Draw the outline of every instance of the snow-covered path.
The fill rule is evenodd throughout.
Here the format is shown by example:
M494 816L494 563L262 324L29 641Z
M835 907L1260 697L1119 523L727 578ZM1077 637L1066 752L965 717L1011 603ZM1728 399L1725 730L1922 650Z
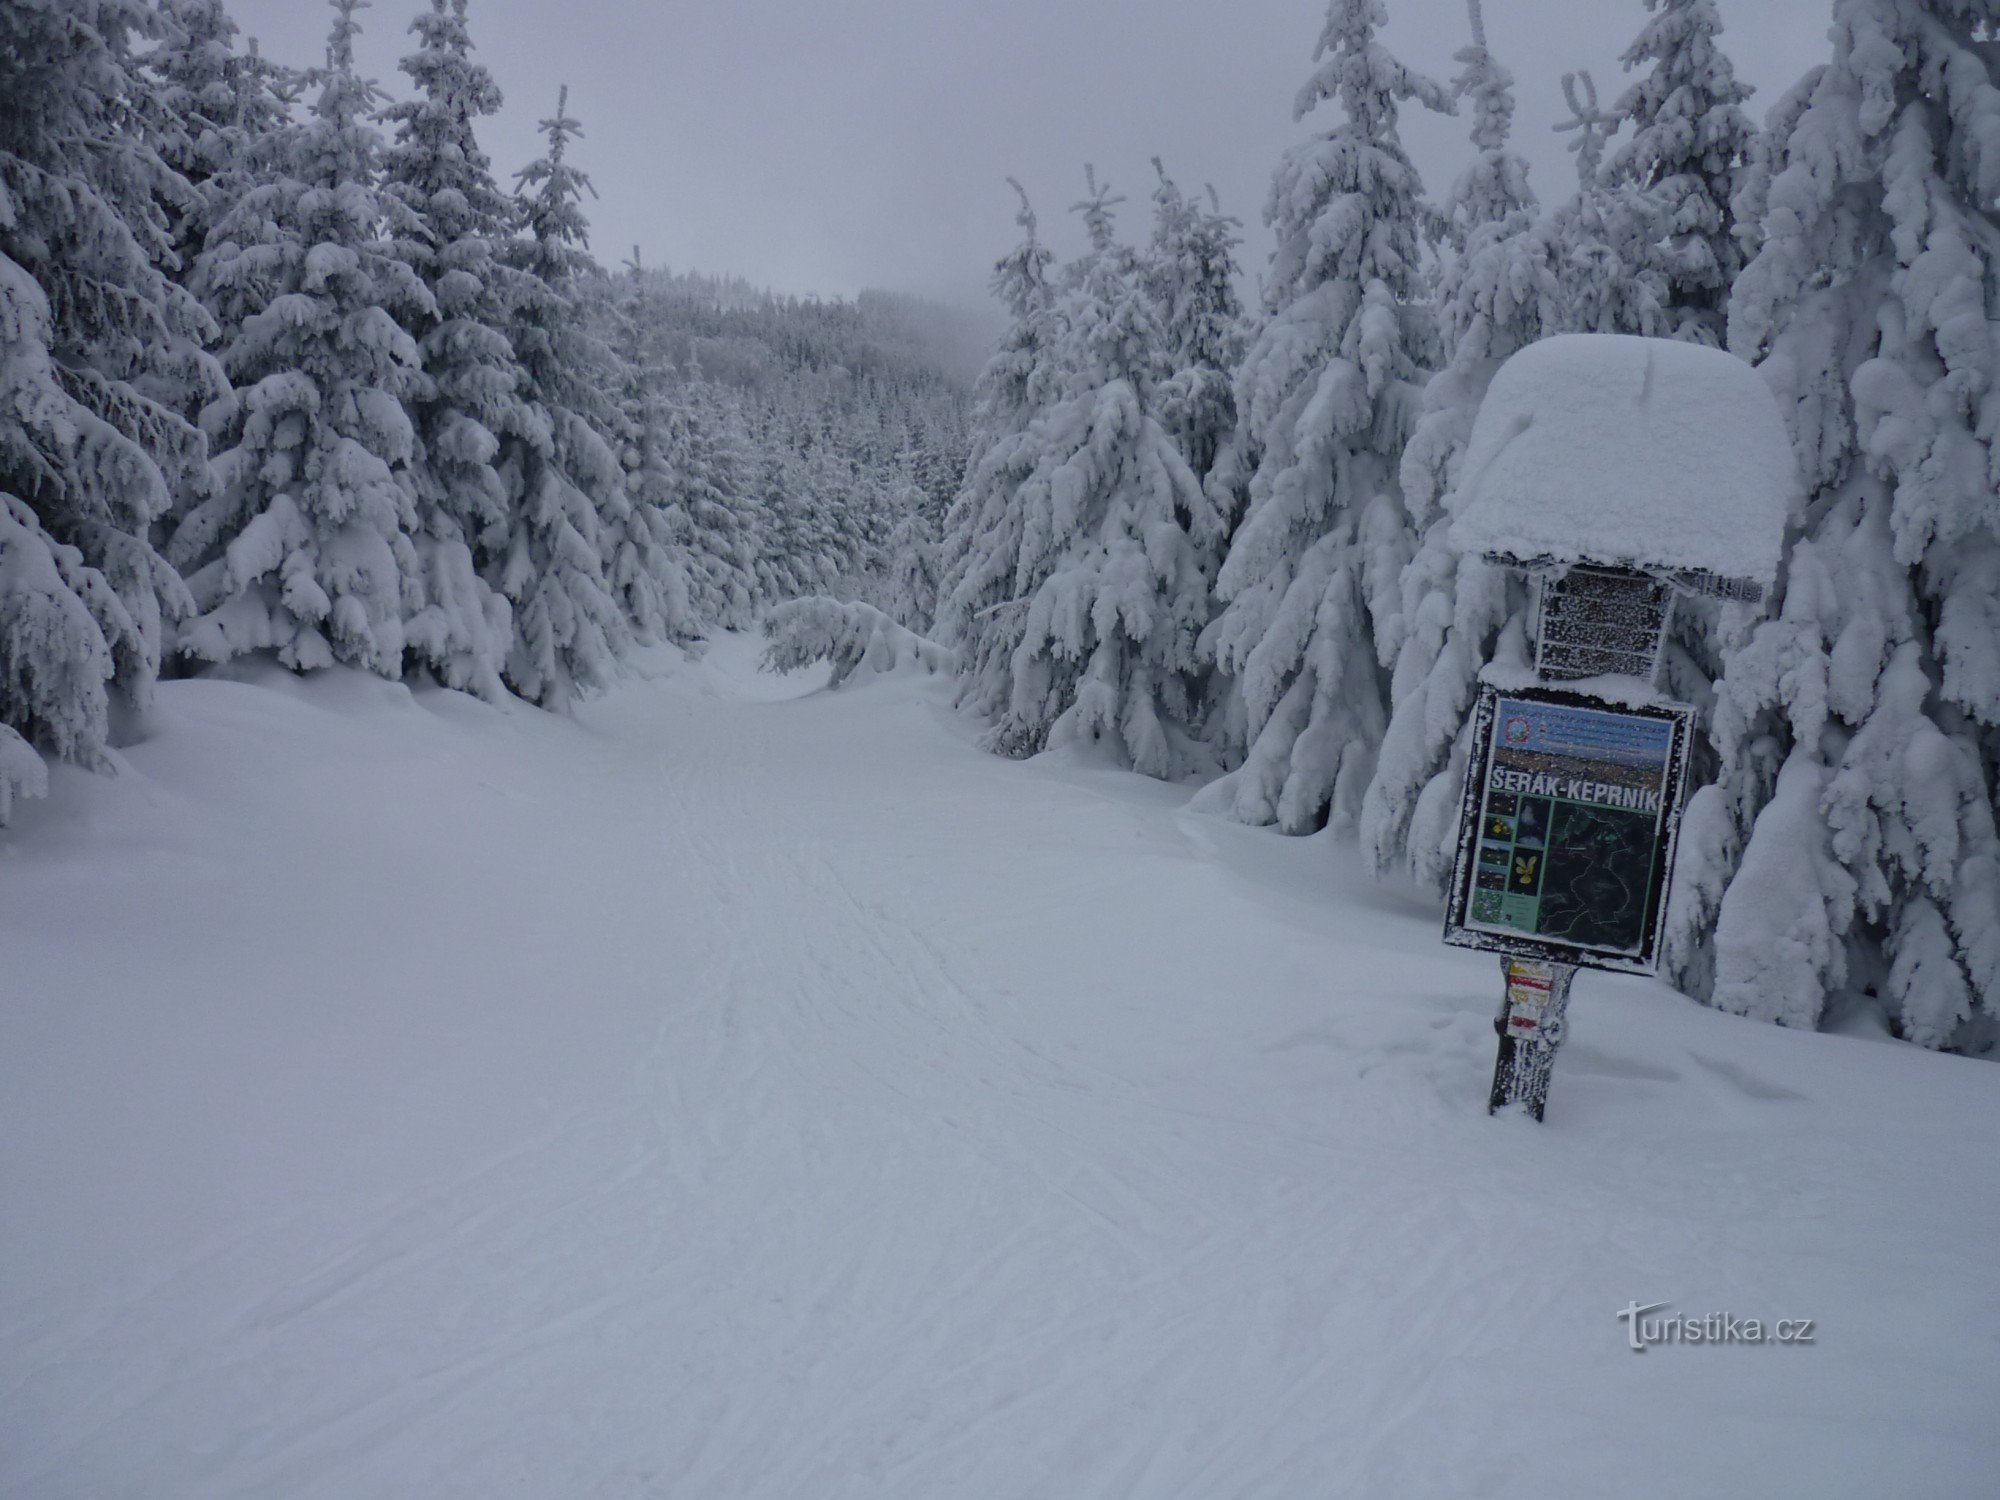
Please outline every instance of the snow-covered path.
M1441 949L1429 910L1367 884L1339 845L1240 829L1185 811L1185 793L1069 761L1016 766L979 754L935 683L888 680L832 694L753 675L751 644L728 640L698 666L671 657L572 724L342 676L168 685L157 732L112 783L71 774L0 848L0 1494L25 1500L695 1497L987 1497L1979 1496L2000 1472L2000 1069L1856 1040L1786 1034L1702 1011L1650 985L1585 978L1545 1129L1482 1114L1495 983L1489 960ZM1819 1323L1812 1346L1628 1349L1616 1311L1631 1302Z

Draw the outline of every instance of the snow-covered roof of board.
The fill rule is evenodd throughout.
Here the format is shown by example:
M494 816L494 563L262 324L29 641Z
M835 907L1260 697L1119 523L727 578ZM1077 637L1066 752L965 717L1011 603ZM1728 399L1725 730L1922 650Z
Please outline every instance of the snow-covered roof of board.
M1712 576L1767 587L1776 582L1789 503L1798 483L1794 455L1774 396L1756 371L1732 354L1679 342L1617 335L1563 335L1540 341L1515 354L1496 374L1479 412L1461 472L1452 542L1465 551L1553 565L1587 563Z

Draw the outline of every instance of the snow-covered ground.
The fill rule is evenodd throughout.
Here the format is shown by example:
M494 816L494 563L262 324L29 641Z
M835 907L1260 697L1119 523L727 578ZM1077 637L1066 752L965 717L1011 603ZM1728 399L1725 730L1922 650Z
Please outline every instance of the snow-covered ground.
M1647 983L1582 978L1545 1128L1483 1114L1498 982L1492 960L1441 948L1433 911L1369 883L1339 844L1240 828L1186 810L1186 793L1069 759L1014 765L979 753L938 681L889 678L833 692L754 674L754 643L729 639L697 665L670 654L573 723L341 674L168 684L153 729L113 781L71 773L0 842L0 1492L12 1500L441 1497L1009 1500L1013 1497L1909 1497L1992 1495L2000 1454L2000 1069L1878 1042L1785 1032L1705 1011ZM1813 1344L1629 1349L1620 1307L1663 1301L1684 1315L1816 1319Z

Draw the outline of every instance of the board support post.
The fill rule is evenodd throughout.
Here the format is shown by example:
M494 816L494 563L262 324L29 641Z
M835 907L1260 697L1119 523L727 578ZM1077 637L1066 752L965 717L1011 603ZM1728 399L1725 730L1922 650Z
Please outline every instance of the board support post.
M1501 959L1506 995L1494 1025L1500 1041L1488 1109L1490 1115L1509 1105L1521 1104L1538 1123L1543 1119L1553 1062L1566 1033L1566 1011L1576 966L1506 957Z
M1628 677L1659 689L1674 608L1674 592L1667 582L1641 569L1602 567L1574 567L1541 580L1536 637L1535 677L1549 688L1607 674ZM1554 1062L1565 1035L1567 1005L1578 966L1547 953L1532 956L1502 952L1504 995L1495 1024L1498 1046L1488 1113L1519 1105L1538 1123L1544 1116ZM1526 888L1543 879L1549 844L1514 845L1514 877ZM1469 790L1465 815L1480 816ZM1541 835L1555 843L1552 826Z

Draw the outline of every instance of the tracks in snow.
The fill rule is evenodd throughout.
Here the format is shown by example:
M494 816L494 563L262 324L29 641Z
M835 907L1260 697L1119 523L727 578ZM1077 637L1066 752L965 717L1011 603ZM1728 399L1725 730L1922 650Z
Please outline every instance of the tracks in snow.
M0 1304L0 1491L29 1500L343 1500L385 1494L440 1500L960 1500L1545 1493L1542 1435L1506 1398L1517 1387L1563 1411L1697 1414L1713 1428L1768 1391L1765 1363L1631 1361L1609 1313L1637 1290L1693 1297L1717 1266L1730 1301L1808 1315L1862 1302L1867 1257L1827 1254L1868 1220L1867 1193L1907 1179L1915 1153L1786 1122L1818 1108L1773 1042L1754 1068L1690 1051L1686 1077L1726 1090L1715 1122L1643 1107L1686 1080L1616 1036L1606 1007L1564 1087L1613 1078L1638 1125L1624 1137L1550 1127L1532 1151L1476 1111L1492 1046L1485 990L1458 996L1427 924L1284 908L1286 871L1249 902L1194 856L1159 798L958 754L913 688L784 704L734 685L748 649L729 642L719 668L619 694L578 727L495 754L493 725L450 745L491 788L431 813L439 836L511 861L499 882L408 881L416 918L399 951L437 973L450 1055L376 1008L365 1072L305 1073L297 1115L326 1125L277 1192L267 1183L175 1248L132 1255L124 1273ZM343 1191L314 1180L375 1106L411 1133L411 1158ZM381 955L301 899L302 942L359 987ZM488 1068L521 1092L464 1144L417 1138L445 1110L471 1107ZM356 804L363 843L389 846L398 808ZM435 754L440 728L404 748L387 720L369 746ZM508 912L554 918L510 929L488 907L523 883ZM1631 1474L1621 1452L1593 1451L1591 1474ZM1778 1280L1801 1270L1824 1278L1819 1301ZM1864 1368L1894 1348L1888 1333L1849 1357ZM1800 1387L1831 1412L1840 1392ZM240 1104L217 1072L218 1110Z

